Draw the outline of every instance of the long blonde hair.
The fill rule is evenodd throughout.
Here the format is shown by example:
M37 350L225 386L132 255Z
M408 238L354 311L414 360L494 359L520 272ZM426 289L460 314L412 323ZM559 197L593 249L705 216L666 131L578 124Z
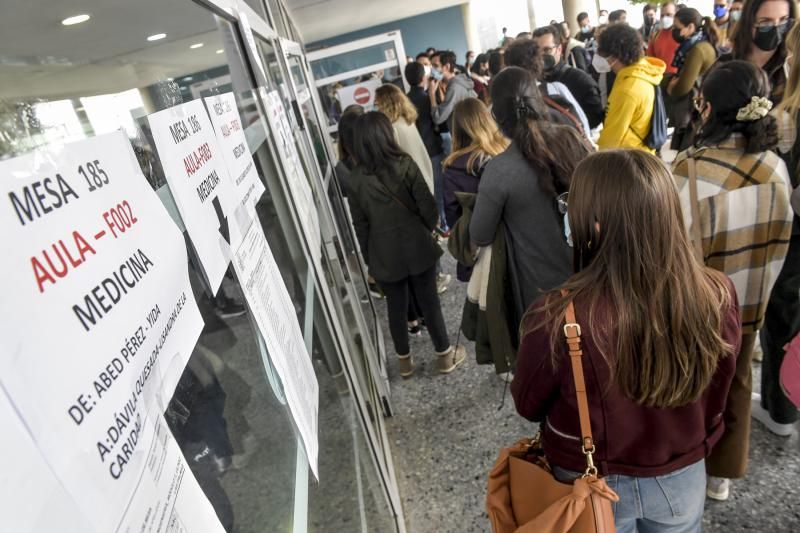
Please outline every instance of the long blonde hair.
M792 64L787 79L782 101L777 108L776 112L786 112L794 124L797 115L800 110L800 23L795 23L787 35L785 42L786 52L792 54Z
M393 84L384 84L377 89L375 93L375 104L378 110L385 114L393 124L402 117L408 125L414 124L417 118L417 113L416 108L400 88Z
M548 319L540 320L527 313L522 322L521 337L537 329L549 329L554 365L559 352L554 348L564 343L561 333L567 305L570 300L579 300L584 330L591 331L596 345L611 369L615 387L625 396L640 405L661 408L676 407L697 401L709 386L720 360L733 352L722 333L732 304L731 290L724 275L707 267L694 257L683 219L679 197L670 172L658 158L642 150L605 150L588 156L575 168L569 192L568 218L572 234L575 274L560 287L570 293L566 297L555 291L549 294L544 309Z
M455 160L466 154L470 154L466 167L468 172L473 174L491 158L503 152L509 146L509 141L500 131L498 126L483 102L476 98L468 98L455 105L453 113L452 140L452 152L442 164L445 168L453 164Z

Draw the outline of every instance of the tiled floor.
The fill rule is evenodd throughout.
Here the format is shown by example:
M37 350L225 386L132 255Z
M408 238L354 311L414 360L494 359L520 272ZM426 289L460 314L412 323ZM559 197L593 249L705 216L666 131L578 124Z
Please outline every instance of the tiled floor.
M390 361L392 396L396 416L387 422L409 532L481 532L490 530L484 506L486 474L493 463L499 448L513 442L521 436L534 434L536 428L516 414L510 394L504 395L504 383L495 376L491 368L476 366L471 344L466 342L470 354L465 366L447 377L436 374L431 341L426 335L411 342L418 369L408 381L399 378L395 361ZM748 477L734 484L730 501L723 503L707 503L704 531L730 533L744 531L780 533L800 531L800 444L797 436L787 439L772 436L754 421L751 442L751 462ZM449 290L441 298L450 335L455 338L466 290L465 285L453 280ZM447 272L455 272L454 262L447 256L444 262ZM384 334L390 347L390 338L384 315ZM759 383L756 365L754 383ZM385 313L385 304L378 305Z

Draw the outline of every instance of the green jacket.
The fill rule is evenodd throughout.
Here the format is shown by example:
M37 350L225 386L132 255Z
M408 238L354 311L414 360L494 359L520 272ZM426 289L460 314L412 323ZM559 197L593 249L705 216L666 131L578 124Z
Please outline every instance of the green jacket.
M508 267L504 227L500 225L491 246L491 262L488 279L486 310L481 310L477 302L465 301L462 317L461 328L466 338L475 342L476 359L478 364L494 364L496 373L504 373L515 368L519 325L513 318L515 314ZM457 197L462 207L462 214L452 229L448 242L448 250L459 263L469 266L475 265L474 248L470 239L469 230L470 222L477 194L469 193L457 193Z

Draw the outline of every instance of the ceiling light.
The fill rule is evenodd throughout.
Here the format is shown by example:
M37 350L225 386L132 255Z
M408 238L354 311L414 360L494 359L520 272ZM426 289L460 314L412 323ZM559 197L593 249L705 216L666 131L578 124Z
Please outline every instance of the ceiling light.
M62 25L68 26L78 24L86 21L90 19L90 15L86 14L78 15L66 18L61 21Z
M195 43L190 46L190 49L196 49L201 47L205 44L203 43Z
M218 49L217 51L216 49L216 54L220 54L224 52L224 50L222 49Z
M147 41L156 41L162 39L166 37L166 33L160 33L152 35L151 35L147 37Z
M191 76L187 76L183 78L183 81L189 81L193 80L193 77Z

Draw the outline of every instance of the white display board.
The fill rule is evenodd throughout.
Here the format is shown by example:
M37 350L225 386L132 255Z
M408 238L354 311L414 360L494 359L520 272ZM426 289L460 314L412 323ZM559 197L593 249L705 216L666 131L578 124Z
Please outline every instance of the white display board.
M204 325L190 286L183 237L142 174L127 137L120 131L65 145L48 147L0 163L0 220L6 246L0 260L2 290L6 304L0 308L0 390L42 458L82 516L99 532L134 531L167 532L169 524L206 522L199 531L221 531L221 527L163 421L161 411L171 397ZM2 427L15 427L17 445L23 437L17 423ZM10 441L4 435L0 442L4 456Z
M296 309L288 293L260 224L256 222L252 224L234 258L234 267L250 309L266 344L270 358L280 377L289 407L304 443L309 463L314 474L318 478L317 462L318 454L318 406L319 388L311 361L298 322Z
M249 147L233 93L229 92L221 95L217 95L205 98L205 102L232 182L237 202L235 214L235 218L243 234L255 216L255 205L266 189L258 175Z
M232 222L237 204L237 195L227 169L222 149L218 143L212 126L202 100L194 100L149 115L148 119L154 140L169 186L206 275L212 291L216 293L229 264L232 253L238 246L242 232L240 226Z

